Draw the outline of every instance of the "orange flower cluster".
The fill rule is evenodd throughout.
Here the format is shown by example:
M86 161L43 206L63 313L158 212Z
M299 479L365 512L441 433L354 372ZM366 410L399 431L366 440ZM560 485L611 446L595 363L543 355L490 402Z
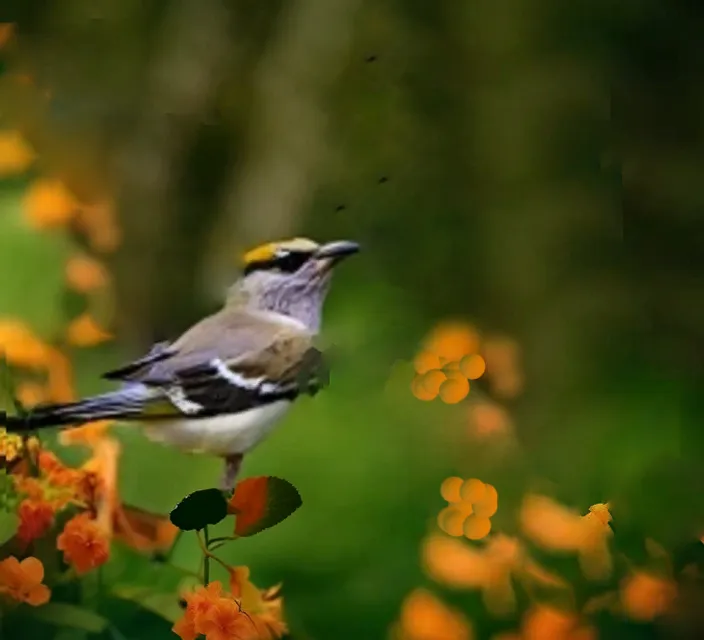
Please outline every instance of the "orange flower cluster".
M206 586L199 586L194 591L184 594L186 609L183 617L174 624L173 631L183 640L193 640L202 635L208 640L273 640L280 637L288 631L281 618L281 599L278 595L278 588L262 591L256 588L249 580L249 570L245 567L235 567L230 570L230 592L225 591L220 581L215 581Z
M8 434L4 427L0 427L0 466L7 463L11 463L18 459L22 456L25 446L23 439L18 434Z
M10 556L0 562L0 594L19 602L23 602L33 606L40 606L48 601L51 594L49 588L42 583L44 576L44 567L39 559L32 557L26 558L20 562L16 557Z
M447 404L455 404L465 398L470 390L470 380L476 380L484 374L485 368L484 358L476 353L479 346L479 335L471 326L461 323L447 323L437 327L425 341L423 349L415 358L414 365L417 375L414 379L411 386L414 395L419 399L429 401L439 396Z
M470 392L470 381L478 379L486 374L492 391L497 397L510 398L519 394L523 387L523 376L519 364L519 354L516 342L506 337L489 337L482 339L476 329L468 323L457 321L451 321L438 324L424 341L422 348L414 360L416 375L411 385L413 394L419 399L429 402L439 396L444 403L453 404L462 401Z
M17 538L26 545L41 537L52 527L57 514L70 506L74 506L83 509L93 509L100 491L102 480L98 474L86 468L74 469L64 466L54 454L48 451L39 451L36 457L37 476L31 474L26 460L14 468L12 474L16 490L22 499L17 510L20 521ZM66 525L68 528L73 520Z
M478 540L487 536L491 530L491 518L496 512L498 508L498 494L495 488L491 485L474 478L465 481L458 477L452 477L445 480L441 487L441 495L450 505L441 511L438 517L438 525L447 534L458 537L463 535L472 540Z

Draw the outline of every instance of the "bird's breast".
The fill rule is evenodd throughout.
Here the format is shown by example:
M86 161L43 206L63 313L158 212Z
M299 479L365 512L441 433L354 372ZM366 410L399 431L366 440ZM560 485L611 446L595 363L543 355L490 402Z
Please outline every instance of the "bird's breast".
M243 454L255 447L269 435L290 408L291 402L287 400L279 400L270 404L241 412L214 417L196 418L181 418L145 425L145 433L152 440L167 444L188 452L221 455Z

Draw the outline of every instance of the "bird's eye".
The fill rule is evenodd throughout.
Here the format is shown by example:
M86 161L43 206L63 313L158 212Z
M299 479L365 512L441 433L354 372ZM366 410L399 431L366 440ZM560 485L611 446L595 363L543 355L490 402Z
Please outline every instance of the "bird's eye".
M303 266L303 265L308 259L310 257L308 253L289 251L283 251L277 255L274 261L276 267L281 271L288 273L293 273Z

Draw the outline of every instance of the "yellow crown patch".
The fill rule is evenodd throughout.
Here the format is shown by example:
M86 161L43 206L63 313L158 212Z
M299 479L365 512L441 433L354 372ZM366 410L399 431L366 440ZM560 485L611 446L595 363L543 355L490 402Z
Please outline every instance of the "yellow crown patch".
M292 239L267 243L254 248L247 252L243 257L243 263L246 265L258 262L267 262L273 259L277 251L286 250L312 252L317 249L319 245L315 242L306 238L299 237Z

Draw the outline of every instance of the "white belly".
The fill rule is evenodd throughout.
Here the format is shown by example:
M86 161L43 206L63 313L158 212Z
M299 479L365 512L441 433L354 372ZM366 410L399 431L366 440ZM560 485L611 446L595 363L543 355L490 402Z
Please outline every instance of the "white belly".
M146 435L152 440L167 444L188 452L218 455L228 455L248 452L269 435L291 406L291 402L287 400L280 400L271 404L235 414L208 418L167 421L145 427Z

